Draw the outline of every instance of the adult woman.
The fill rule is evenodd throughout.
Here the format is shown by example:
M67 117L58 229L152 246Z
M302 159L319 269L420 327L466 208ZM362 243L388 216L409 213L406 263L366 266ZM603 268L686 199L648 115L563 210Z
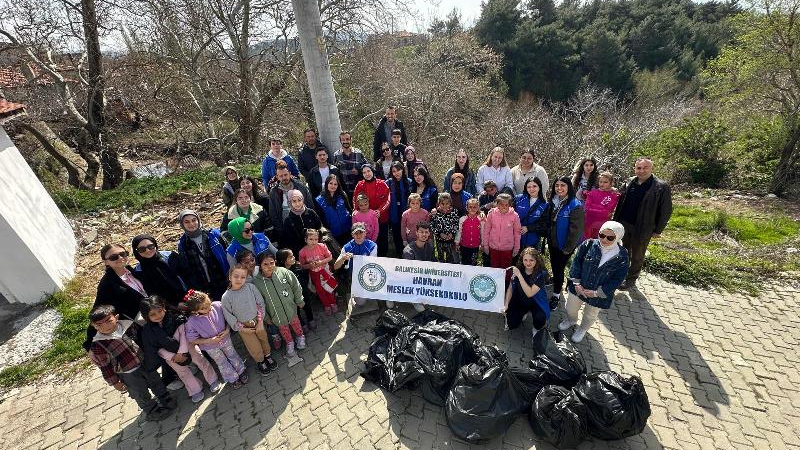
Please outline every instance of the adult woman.
M568 295L566 306L567 318L559 324L559 329L565 331L578 323L578 314L581 306L585 303L583 315L580 325L572 336L573 342L580 342L597 317L601 309L608 309L612 302L615 290L621 285L627 274L629 266L629 259L627 251L623 246L624 226L618 222L608 221L602 225L597 239L586 240L579 247L571 266L567 285Z
M538 177L529 178L524 182L523 192L515 197L515 209L520 218L521 224L521 244L520 248L531 247L539 249L540 238L546 236L549 225L548 204L544 197L541 183Z
M264 209L268 208L269 199L261 186L253 177L246 175L241 178L240 184L240 188L249 194L253 202L259 205Z
M479 167L476 179L476 190L482 193L485 180L493 180L497 185L498 191L502 192L505 191L513 196L513 181L510 170L506 161L503 148L499 147L495 147L488 155L483 165Z
M235 202L228 210L222 219L220 230L224 231L228 230L229 222L240 217L244 218L252 224L255 232L263 232L266 228L267 220L266 211L261 205L252 202L252 197L242 188L236 191Z
M584 209L582 203L575 198L575 193L569 177L565 176L557 179L553 184L549 200L550 228L548 243L548 247L553 275L553 297L551 301L551 307L556 306L560 298L564 282L564 272L568 261L580 241L584 226Z
M347 196L339 182L339 178L333 174L329 174L325 181L325 191L317 197L315 201L322 224L331 232L335 239L340 245L344 245L350 238L351 217L352 209L348 200Z
M473 196L464 190L464 175L460 173L454 173L451 178L449 194L452 202L452 206L458 213L459 217L466 215L466 207L467 201Z
M542 255L531 246L521 251L516 266L512 266L512 273L511 282L506 290L504 312L507 329L515 329L521 324L526 314L530 313L533 321L533 334L545 326L550 315L550 311L545 286L549 277L543 262Z
M598 175L596 158L590 157L583 159L575 166L571 183L576 194L576 198L581 201L585 201L586 195L589 191L598 187L598 183L597 179Z
M519 164L511 169L512 180L514 185L514 190L515 194L525 194L524 184L528 178L539 178L542 186L549 187L549 178L544 168L536 164L536 156L535 151L531 148L526 148L520 153Z
M184 232L179 239L177 246L178 252L178 274L185 283L187 288L197 290L208 293L215 301L219 300L227 287L227 276L229 267L226 255L227 243L217 229L207 230L203 229L198 215L195 211L187 209L181 212L178 219L180 226Z
M411 180L407 178L404 165L398 161L392 164L390 171L391 176L386 182L390 190L391 202L389 210L389 223L396 253L402 255L404 244L402 237L402 230L401 223L403 212L408 208L408 197L411 192Z
M256 256L265 251L275 254L277 250L267 237L262 233L255 232L252 224L243 217L239 217L230 221L228 230L233 240L226 250L229 266L233 266L237 263L235 258L237 253L241 248L245 248L251 251Z
M453 174L457 173L461 174L464 178L463 182L464 190L472 196L475 196L481 190L476 190L476 179L474 171L470 167L468 155L464 149L460 149L456 152L454 165L447 172L444 178L443 185L443 190L448 192L452 190L450 186Z
M146 292L150 295L157 295L165 300L168 309L177 310L179 304L188 290L185 284L178 274L178 254L170 251L159 251L157 242L153 236L146 234L135 236L132 241L133 255L139 262L132 273L142 284Z
M222 191L223 202L225 203L226 207L230 207L234 200L235 193L240 187L240 181L237 170L234 166L227 166L222 170L225 181L223 182Z
M298 190L291 190L288 195L290 203L290 209L289 213L284 221L282 247L291 249L295 254L299 254L300 249L305 245L305 237L307 229L314 229L319 231L322 226L321 220L314 209L306 207L304 195Z
M375 163L375 175L377 179L388 180L391 175L391 167L396 162L402 162L402 158L394 157L391 147L386 146L382 148L382 156Z
M438 199L438 190L435 183L424 166L419 166L412 172L413 176L412 191L420 195L422 200L421 208L430 211L436 206Z
M369 198L369 208L378 216L379 226L379 232L376 244L378 245L378 256L386 257L388 250L388 233L390 197L390 192L386 183L382 180L377 179L374 174L374 170L372 164L364 164L362 167L362 180L358 182L354 191L354 208L358 207L356 200L362 192Z
M421 167L425 168L426 167L423 161L416 156L416 151L414 147L409 145L405 150L406 172L408 174L414 173L414 169Z

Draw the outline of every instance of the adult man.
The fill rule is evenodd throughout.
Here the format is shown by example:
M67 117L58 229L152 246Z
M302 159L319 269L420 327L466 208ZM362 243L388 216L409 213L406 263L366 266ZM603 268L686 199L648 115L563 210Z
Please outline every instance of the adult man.
M314 202L304 184L298 179L292 177L287 165L284 161L278 161L276 165L276 174L277 182L274 187L270 190L269 197L269 202L268 215L273 227L276 239L279 243L284 244L283 232L284 220L288 215L290 211L290 200L288 196L289 191L294 189L299 191L303 194L306 207L314 209Z
M621 289L634 288L644 263L645 253L651 238L658 238L666 226L672 212L671 187L664 181L657 178L653 175L653 162L649 158L641 157L636 160L635 167L635 176L628 180L622 190L614 215L613 219L623 224L625 230L623 245L628 251L631 262L629 270Z
M431 233L429 222L419 222L416 227L416 240L406 245L403 251L403 259L421 261L435 261L434 254L434 248L430 240ZM425 310L423 304L414 303L413 306L417 312ZM393 302L387 302L388 307L393 307Z
M323 146L318 146L316 152L316 157L317 165L312 168L307 182L310 193L315 200L325 189L324 182L330 174L336 175L340 185L343 185L342 176L341 172L337 166L328 164L328 150Z
M323 144L319 141L315 130L311 128L309 128L304 131L304 143L298 153L299 170L306 181L309 179L311 169L317 164L316 159L316 148ZM327 149L328 157L329 162L333 159L333 155L330 149Z
M543 192L549 193L549 181L548 176L544 168L535 163L536 156L534 150L530 148L526 148L521 152L518 165L514 166L511 170L511 174L514 187L514 195L524 193L524 189L525 183L528 178L538 178L541 182Z
M335 153L334 160L334 165L339 168L344 184L343 189L351 200L357 183L362 179L361 172L361 166L367 163L366 159L359 149L351 147L352 143L352 138L349 132L342 132L339 137L341 145L341 149Z
M294 160L282 147L281 139L277 138L272 138L270 141L270 151L266 156L262 164L262 180L265 188L269 188L269 183L275 175L275 166L278 161L284 161L292 175L299 176L299 172Z
M407 145L407 138L403 122L397 119L397 115L396 106L391 105L387 107L385 114L376 127L373 143L373 157L372 161L376 161L382 156L381 149L383 144L392 142L392 133L394 129L399 129L401 133L400 143Z

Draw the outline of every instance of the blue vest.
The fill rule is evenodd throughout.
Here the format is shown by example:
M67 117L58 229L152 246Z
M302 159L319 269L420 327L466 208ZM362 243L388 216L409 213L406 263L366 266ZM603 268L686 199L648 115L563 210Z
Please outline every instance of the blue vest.
M344 198L340 196L336 198L336 207L331 206L324 196L320 195L315 200L323 214L323 221L334 236L341 236L349 233L351 226L351 214L347 209Z
M529 202L529 198L527 194L520 194L515 197L515 210L520 218L521 225L529 228L538 221L541 216L546 210L548 206L548 202L537 199L532 208ZM530 230L526 233L521 235L521 244L520 248L531 247L537 247L541 236Z
M208 236L208 244L212 253L220 264L224 274L229 273L229 266L226 254L226 249L221 245L220 238L221 236L218 228L215 228L208 231L207 238ZM190 238L185 234L179 239L178 246L178 253L183 254L184 250L185 240Z
M390 222L394 224L399 224L402 218L402 214L407 208L407 202L410 188L411 180L407 179L403 180L399 183L391 176L386 182L390 190L391 195L390 208Z
M260 253L269 249L270 243L269 239L262 233L254 233L252 238L253 250L254 256L258 256ZM238 241L234 240L228 247L227 252L231 257L235 258L236 254L240 249L245 248Z
M570 202L562 206L558 213L556 220L556 235L558 248L562 250L564 249L568 237L569 229L570 214L573 209L582 205L581 201L574 197Z
M433 197L438 195L438 190L433 186L426 186L426 187L421 195L421 207L427 211L430 212L432 208L436 206L434 202L434 198Z
M514 278L511 283L514 294L532 300L544 311L546 320L549 320L550 316L550 311L549 300L547 297L546 289L542 288L531 298L526 296L520 285L518 280ZM540 273L532 274L529 279L525 273L526 282L536 283L540 277L545 277L544 283L546 283L547 277L547 272L543 271L538 272Z

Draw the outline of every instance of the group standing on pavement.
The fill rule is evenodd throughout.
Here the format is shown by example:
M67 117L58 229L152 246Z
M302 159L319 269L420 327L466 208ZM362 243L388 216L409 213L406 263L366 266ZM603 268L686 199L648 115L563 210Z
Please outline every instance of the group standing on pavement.
M422 261L488 266L507 270L504 313L507 329L517 329L530 314L534 333L545 326L552 310L563 304L567 318L558 325L563 332L577 325L571 340L580 343L599 313L611 306L616 289L634 289L650 240L662 234L672 210L670 185L655 177L653 163L648 157L635 160L635 176L627 180L620 191L614 190L614 176L592 157L582 158L571 175L556 176L552 184L533 149L521 149L517 166L509 167L506 148L493 147L476 171L464 149L457 149L439 190L424 161L419 159L393 106L376 126L371 159L353 146L350 132L339 134L340 147L334 154L321 143L313 129L307 129L296 159L283 149L281 138L271 138L260 181L228 165L223 172L222 202L228 207L218 229L205 226L193 210L181 211L177 224L183 231L175 252L163 251L152 235L137 235L132 241L132 254L139 262L131 267L127 247L117 243L105 245L99 254L107 270L99 283L84 346L110 386L130 394L151 421L168 416L176 405L169 391L184 388L194 403L203 400L203 379L213 394L226 382L236 389L249 381L244 360L232 345L231 335L239 334L259 373L267 375L279 365L272 353L285 344L287 358L295 358L316 326L312 305L320 302L325 315L337 314L345 283L338 282L352 274L352 256L392 256ZM368 299L346 298L357 308ZM196 365L202 379L189 370L188 364ZM425 310L424 304L413 304L417 311Z

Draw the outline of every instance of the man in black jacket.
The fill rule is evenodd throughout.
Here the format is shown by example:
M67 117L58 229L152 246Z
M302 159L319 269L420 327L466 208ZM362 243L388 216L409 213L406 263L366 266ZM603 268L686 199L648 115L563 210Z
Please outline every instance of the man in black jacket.
M624 289L634 288L644 263L645 254L651 238L658 238L666 226L672 212L672 202L670 184L653 176L653 162L648 158L637 158L635 165L635 176L629 179L623 188L614 214L613 219L623 224L625 231L623 242L624 247L628 250L630 257L630 267L625 281L619 288Z
M328 150L324 147L317 147L316 158L317 164L311 169L309 177L306 181L311 195L312 199L317 199L315 198L324 192L325 187L323 184L328 175L335 175L340 186L344 189L341 172L338 167L329 163L328 156Z
M391 136L393 130L398 129L402 132L400 141L403 145L407 145L407 138L403 122L397 119L397 115L396 106L390 106L386 108L386 113L376 127L373 143L373 157L372 161L376 161L382 157L382 147L384 143L390 144L392 141Z
M304 131L304 143L298 153L298 169L305 180L308 181L310 175L311 169L317 165L316 156L316 151L318 147L322 147L324 145L318 139L315 129L309 128ZM333 160L333 154L330 149L327 150L329 162Z

